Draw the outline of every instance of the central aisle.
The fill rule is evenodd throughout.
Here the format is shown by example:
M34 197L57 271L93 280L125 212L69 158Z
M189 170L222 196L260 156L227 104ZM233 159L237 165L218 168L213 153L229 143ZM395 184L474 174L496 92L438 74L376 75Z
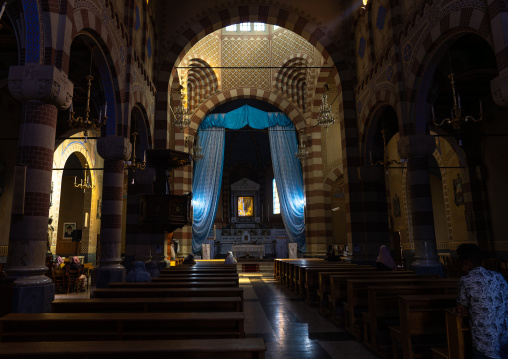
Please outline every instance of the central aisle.
M245 333L247 337L264 337L267 347L266 359L291 359L304 358L308 359L335 358L373 359L378 358L342 329L318 313L317 309L306 304L304 300L296 296L285 287L281 286L273 277L273 262L271 263L260 263L261 273L242 273L240 264L238 270L240 274L240 286L244 288Z

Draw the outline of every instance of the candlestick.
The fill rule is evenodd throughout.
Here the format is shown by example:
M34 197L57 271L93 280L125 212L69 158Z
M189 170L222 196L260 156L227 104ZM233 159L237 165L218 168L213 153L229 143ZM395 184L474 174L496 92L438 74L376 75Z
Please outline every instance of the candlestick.
M143 161L146 162L146 150L144 150L144 152Z
M432 114L432 118L435 119L436 118L435 115L434 108L432 104L431 108Z
M77 179L75 175L75 179L74 184L78 183L77 182L76 183Z
M105 109L104 110L106 116L107 113L107 101L105 104Z
M461 103L460 94L458 94L458 106L460 110L461 108Z
M99 119L99 123L101 123L102 113L102 109L100 109Z

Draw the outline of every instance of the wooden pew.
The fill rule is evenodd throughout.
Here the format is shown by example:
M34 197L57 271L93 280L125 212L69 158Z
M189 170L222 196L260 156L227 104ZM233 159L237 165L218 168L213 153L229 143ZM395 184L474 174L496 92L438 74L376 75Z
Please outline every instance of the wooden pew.
M200 272L192 273L180 273L176 272L174 273L164 272L166 273L161 273L159 278L185 277L192 278L198 278L217 277L221 277L238 278L238 273L230 272L232 273L198 273Z
M290 289L293 289L297 294L301 295L305 295L305 289L307 281L307 270L314 269L319 269L323 270L330 269L355 269L359 267L364 269L364 266L359 266L356 264L344 263L336 262L332 262L329 264L314 264L294 265L293 270Z
M98 298L149 298L172 297L239 297L243 300L243 295L244 289L237 287L229 287L227 288L217 287L215 288L102 288L96 289L93 293L93 297Z
M328 299L330 292L330 276L335 275L344 275L350 273L353 275L359 275L367 277L371 274L376 275L379 271L373 268L369 270L359 270L354 271L352 270L347 273L334 271L318 271L318 287L316 291L316 294L318 298L318 311L325 315L330 315L329 309ZM363 266L358 266L359 268L363 268ZM310 274L313 275L313 273Z
M226 287L239 287L238 283L234 281L229 281L203 282L199 281L187 282L158 282L114 282L108 284L109 288L203 288Z
M185 359L208 359L212 358L231 359L265 359L266 346L262 338L242 338L240 339L202 339L180 340L160 340L124 341L102 341L38 342L26 342L21 345L17 343L0 343L0 358L10 359L15 358L29 358L44 359L50 358L57 359L66 359L70 358L81 359L95 359L114 358L131 359L163 357Z
M178 339L244 338L244 328L244 314L239 312L228 312L212 313L205 313L10 313L0 319L0 342L58 341L117 340Z
M52 301L52 312L57 313L109 313L115 312L119 313L142 312L243 312L243 303L240 297L183 297L169 298L107 298L73 299L60 299Z
M446 320L447 342L447 348L431 348L434 359L471 359L473 350L471 334L469 324L469 316L463 317L457 316L453 309L446 309L445 312Z
M291 261L295 261L295 259L283 259L278 258L274 259L274 277L275 279L280 281L281 280L281 276L283 272L283 264L286 262ZM307 261L315 261L324 262L324 260L319 258L308 258Z
M455 306L457 295L452 293L451 295L417 295L399 296L399 308L400 326L393 326L389 327L392 340L392 353L394 359L399 358L399 343L402 351L402 358L407 359L413 359L415 356L415 348L421 354L430 356L430 347L446 345L446 322L444 310ZM413 339L414 336L419 336L420 344L416 348Z
M308 258L310 259L302 259L280 260L279 266L280 269L277 278L281 283L285 285L287 277L287 273L290 269L290 264L297 263L309 263L318 261L324 263L325 263L324 260L320 259L312 258Z
M346 313L344 310L344 302L347 302L348 297L347 294L348 289L347 284L348 279L379 279L391 278L422 278L419 276L412 272L400 271L386 272L377 270L373 272L371 271L363 273L362 272L345 274L333 274L329 276L330 284L330 293L328 296L328 303L330 316L332 321L341 326L348 326L348 322L345 317ZM336 312L338 308L340 312L338 316ZM367 298L367 294L365 292L365 298Z
M238 275L236 276L207 276L203 277L195 276L167 276L155 278L152 278L152 282L210 282L216 282L233 281L239 284L239 279Z
M297 284L300 280L300 268L305 267L313 267L332 268L348 266L356 266L349 263L331 262L323 262L325 263L317 262L308 262L294 263L291 262L287 263L288 268L285 274L285 279L284 284L292 290L296 288Z
M180 266L178 267L172 267L168 270L164 269L161 272L161 274L171 273L172 274L176 273L181 274L206 274L204 273L211 274L209 273L215 274L232 273L237 274L237 270L235 266L234 270L233 268L181 268L184 266Z
M362 338L362 333L363 325L361 325L361 314L357 316L357 312L367 311L368 301L368 286L383 285L413 285L430 284L448 286L452 283L456 283L456 279L441 279L437 276L429 275L417 275L414 277L395 278L361 279L347 279L347 302L344 303L345 318L349 319L345 321L345 329L359 340Z
M363 312L362 316L364 340L364 344L371 350L380 356L389 356L390 352L382 349L390 344L388 326L399 324L399 307L398 296L402 295L429 294L457 294L458 290L458 286L456 281L441 283L438 280L435 284L433 283L417 285L396 285L370 286L367 288L368 292L368 312ZM377 337L382 337L385 332L387 335L388 343L384 342Z

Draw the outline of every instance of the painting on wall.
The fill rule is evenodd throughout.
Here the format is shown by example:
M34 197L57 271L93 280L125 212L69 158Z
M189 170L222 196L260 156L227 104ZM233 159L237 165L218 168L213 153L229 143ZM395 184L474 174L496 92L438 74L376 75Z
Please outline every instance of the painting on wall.
M63 226L63 238L67 238L72 239L72 233L76 228L76 223L74 222L65 222Z
M463 190L462 185L462 180L459 173L458 175L457 173L457 179L454 179L453 182L454 195L455 203L458 206L464 204Z

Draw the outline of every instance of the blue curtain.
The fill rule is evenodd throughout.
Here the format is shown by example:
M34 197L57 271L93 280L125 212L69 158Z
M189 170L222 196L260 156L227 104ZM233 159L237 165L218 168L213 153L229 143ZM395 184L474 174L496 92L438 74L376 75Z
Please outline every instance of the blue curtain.
M194 212L192 233L193 237L192 246L193 253L201 252L201 245L205 243L209 233L212 229L217 209L222 178L225 134L224 128L235 129L240 129L246 126L256 129L269 128L269 135L274 173L280 200L282 217L290 240L298 244L298 251L306 252L304 213L305 204L302 173L299 161L294 156L297 150L296 132L290 119L283 113L267 112L245 105L237 109L224 114L214 114L206 116L200 124L198 142L203 150L204 158L196 164L194 171L193 188L193 208Z
M296 131L289 131L295 127L291 124L290 126L274 126L269 128L269 135L273 168L280 202L282 218L289 237L290 241L297 244L298 251L306 252L304 210L305 204L305 200L302 174L299 160L294 155L297 151Z
M193 188L193 197L192 202L193 206L192 247L192 252L195 253L201 252L202 244L205 243L213 226L218 204L223 170L225 132L224 128L214 128L210 131L199 131L198 144L202 147L204 158L197 162L194 169Z

